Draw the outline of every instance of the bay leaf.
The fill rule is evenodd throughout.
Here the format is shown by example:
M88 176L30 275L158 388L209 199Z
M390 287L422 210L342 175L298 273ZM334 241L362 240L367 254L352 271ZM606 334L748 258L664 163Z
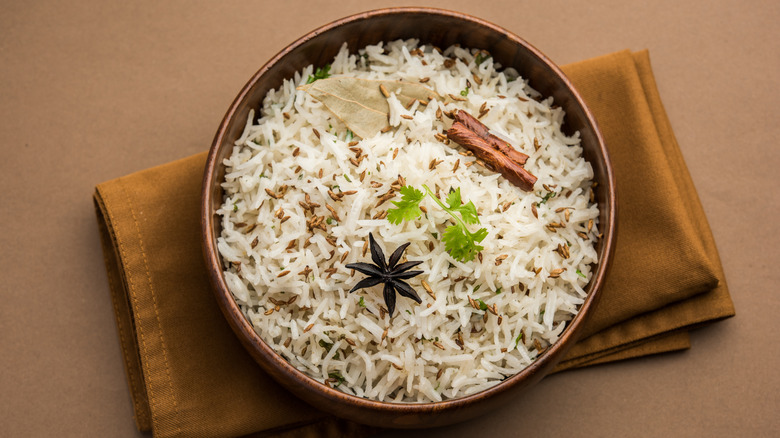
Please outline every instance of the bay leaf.
M363 138L370 138L388 125L389 105L386 98L381 90L380 85L384 86L389 93L395 93L400 102L406 107L412 100L421 100L428 101L432 96L442 101L441 96L421 84L403 81L373 80L350 77L330 77L317 80L309 84L299 86L297 90L302 90L321 102L355 134Z

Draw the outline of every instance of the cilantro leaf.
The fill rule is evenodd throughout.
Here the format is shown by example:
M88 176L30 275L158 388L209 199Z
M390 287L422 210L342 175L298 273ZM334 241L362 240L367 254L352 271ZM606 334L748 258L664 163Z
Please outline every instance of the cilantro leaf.
M518 345L521 340L524 340L524 334L521 330L521 333L516 337L515 342L515 347L516 349Z
M478 66L483 62L488 59L491 58L491 54L485 54L484 52L480 52L476 55L475 60L475 64Z
M542 196L542 200L538 202L538 206L539 205L546 203L551 198L556 196L556 193L554 192L548 192L543 198Z
M401 201L391 201L397 207L386 210L388 214L387 217L388 221L394 224L398 224L405 220L412 220L417 218L423 214L419 207L421 200L425 197L425 193L410 186L404 186L399 190L402 196Z
M461 261L472 261L476 256L484 247L476 243L482 241L487 234L487 230L483 228L476 233L469 233L465 226L457 225L453 225L446 228L442 236L442 240L445 244L445 248L450 255L455 259Z
M478 214L475 205L470 201L463 206L459 187L458 189L451 191L446 199L447 204L450 210L455 212L459 212L464 222L468 224L479 224Z
M418 205L426 195L430 197L455 220L455 224L447 227L441 237L447 251L454 259L464 262L473 260L480 251L484 248L478 244L488 235L488 231L483 227L472 234L465 225L479 223L478 214L475 205L470 201L463 206L459 188L451 191L446 198L446 205L424 184L425 193L410 186L405 186L400 189L402 197L401 201L392 201L396 208L387 209L387 219L394 224L398 224L405 220L413 220L423 215Z
M488 306L485 302L480 299L477 300L477 301L479 304L479 308L484 311L488 309Z
M366 306L364 299L365 298L361 296L359 301L358 304L361 307L365 308Z
M324 79L330 76L329 72L331 68L331 64L327 64L321 68L317 68L314 74L309 76L307 80L306 84L309 84L319 79Z
M335 386L338 386L345 382L346 379L338 372L332 372L328 374L329 377L336 380L335 382Z

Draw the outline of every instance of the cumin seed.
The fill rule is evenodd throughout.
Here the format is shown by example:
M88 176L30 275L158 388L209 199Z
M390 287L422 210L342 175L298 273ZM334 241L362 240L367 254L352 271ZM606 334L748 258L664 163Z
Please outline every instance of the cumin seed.
M383 84L380 84L379 87L381 92L385 98L389 98L390 96L390 94L386 88Z
M312 130L315 136L319 139L320 139L320 134L319 132L316 128L312 128Z
M558 278L562 272L563 273L566 269L567 268L558 268L551 271L550 272L548 276L550 278Z
M289 270L285 270L276 275L277 278L283 277L289 274L290 272Z

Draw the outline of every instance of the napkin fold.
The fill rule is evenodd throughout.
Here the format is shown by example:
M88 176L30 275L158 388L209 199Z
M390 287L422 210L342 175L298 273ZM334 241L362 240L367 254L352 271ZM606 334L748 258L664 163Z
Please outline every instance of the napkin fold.
M200 154L97 185L94 196L99 228L123 357L138 428L158 436L233 436L251 434L266 436L364 436L376 429L331 417L300 401L270 379L244 350L222 315L212 294L200 248L199 204L201 184L206 154ZM735 314L709 226L662 105L652 73L648 53L623 51L563 67L598 120L613 162L619 201L617 242L612 268L604 287L602 299L585 328L585 337L573 347L556 371L689 348L688 330Z

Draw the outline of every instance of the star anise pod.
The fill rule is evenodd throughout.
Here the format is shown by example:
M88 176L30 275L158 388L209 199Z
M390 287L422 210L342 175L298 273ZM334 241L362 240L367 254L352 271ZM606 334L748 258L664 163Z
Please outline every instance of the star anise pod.
M374 264L364 263L356 263L346 264L347 268L354 269L369 276L359 282L351 289L350 293L362 288L370 287L384 282L383 295L389 314L392 318L396 302L396 291L401 295L412 299L421 304L421 299L411 286L403 280L411 278L424 272L419 270L412 271L408 270L418 265L423 261L410 261L397 265L409 243L402 245L395 250L386 264L384 252L369 232L371 257Z

